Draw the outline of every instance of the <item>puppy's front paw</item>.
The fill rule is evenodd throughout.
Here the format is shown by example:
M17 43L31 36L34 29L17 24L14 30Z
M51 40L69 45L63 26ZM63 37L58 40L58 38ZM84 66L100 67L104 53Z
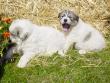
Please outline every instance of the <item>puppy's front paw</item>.
M63 57L65 56L65 53L61 51L60 51L57 53Z
M84 50L79 50L79 54L84 55L82 54L86 54L86 51Z
M20 61L17 65L17 67L22 68L23 68L27 65L25 63L21 62Z
M26 62L24 61L19 61L19 64L18 62L17 67L22 68L24 68L26 66Z

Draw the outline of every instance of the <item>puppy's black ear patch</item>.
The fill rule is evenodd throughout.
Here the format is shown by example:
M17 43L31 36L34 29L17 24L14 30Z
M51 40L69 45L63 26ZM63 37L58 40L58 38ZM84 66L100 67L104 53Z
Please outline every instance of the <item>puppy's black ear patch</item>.
M78 23L79 19L79 16L76 15L76 20Z
M21 38L23 42L24 41L25 41L29 36L28 32L27 34L26 34Z
M60 18L61 14L60 12L58 15L58 18Z

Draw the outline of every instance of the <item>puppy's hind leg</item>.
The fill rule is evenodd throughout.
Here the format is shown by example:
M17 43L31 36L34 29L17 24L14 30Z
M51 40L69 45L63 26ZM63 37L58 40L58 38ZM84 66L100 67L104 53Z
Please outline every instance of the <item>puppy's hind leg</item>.
M78 51L80 55L83 55L87 53L87 51L85 50L80 50Z
M85 47L83 43L79 42L81 43L76 43L75 46L76 50L77 49L79 54L82 55L86 54L87 52L88 51L83 48Z
M22 57L20 59L17 65L17 67L22 68L24 68L30 60L34 57L35 57L35 53L29 52L25 52L27 53L24 53Z

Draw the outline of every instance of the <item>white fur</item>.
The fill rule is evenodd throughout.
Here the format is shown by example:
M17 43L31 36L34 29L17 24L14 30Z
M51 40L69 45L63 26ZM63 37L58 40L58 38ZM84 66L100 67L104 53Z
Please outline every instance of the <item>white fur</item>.
M17 44L16 48L18 53L23 52L23 54L20 59L18 64L16 65L21 68L22 68L26 66L26 65L30 60L31 59L36 55L36 56L44 54L45 55L51 55L56 52L57 52L61 55L63 56L64 54L63 55L63 50L65 42L65 38L63 33L60 32L52 27L46 26L40 26L36 25L29 21L25 19L20 19L13 21L13 22L10 27L9 30L12 34L12 35L11 35L10 39ZM25 40L21 40L26 36L24 35L28 35L27 39ZM20 34L16 34L18 30ZM13 34L15 34L17 35L12 36L14 35Z
M67 36L65 48L65 51L67 51L70 46L74 43L75 43L75 48L79 50L79 54L84 54L89 51L97 51L102 50L105 46L105 40L103 36L100 32L90 25L84 22L79 18L78 24L76 26L72 27L72 29L68 36ZM90 38L86 41L85 42L83 41L84 39L89 33L91 34Z

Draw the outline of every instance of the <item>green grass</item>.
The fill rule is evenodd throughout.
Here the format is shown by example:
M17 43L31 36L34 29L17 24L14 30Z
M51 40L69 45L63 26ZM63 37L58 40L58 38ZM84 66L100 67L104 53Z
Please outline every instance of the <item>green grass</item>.
M26 68L21 69L16 67L16 65L20 57L19 56L15 62L16 63L10 63L4 66L5 71L4 74L1 80L1 83L110 83L110 42L108 42L107 48L102 51L98 52L89 53L83 56L79 55L76 50L69 50L66 57L60 57L59 55L55 54L51 57L39 57L34 59L28 64Z

